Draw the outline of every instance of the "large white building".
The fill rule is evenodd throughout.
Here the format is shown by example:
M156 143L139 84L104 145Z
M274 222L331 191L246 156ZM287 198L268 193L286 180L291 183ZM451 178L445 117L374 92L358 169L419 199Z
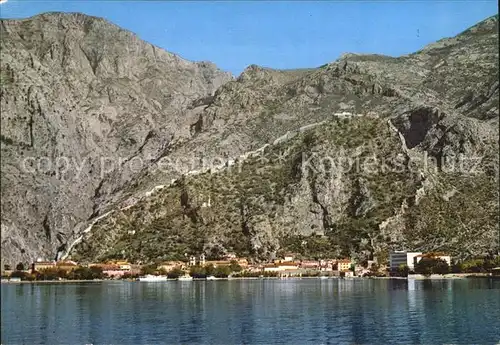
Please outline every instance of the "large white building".
M390 252L389 258L390 266L390 270L394 270L398 269L401 264L406 265L411 271L412 269L413 271L416 260L417 257L423 253L419 252L412 252L400 251Z

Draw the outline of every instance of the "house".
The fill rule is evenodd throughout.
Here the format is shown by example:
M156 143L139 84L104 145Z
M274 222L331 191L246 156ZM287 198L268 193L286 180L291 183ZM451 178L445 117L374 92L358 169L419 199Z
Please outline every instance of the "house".
M111 264L105 263L107 264L98 264L90 266L92 267L98 267L102 269L103 273L104 274L111 278L119 278L123 276L123 275L128 272L124 270L121 270L119 265L115 264Z
M206 259L205 254L201 254L199 257L199 265L201 266L205 266L206 262Z
M307 260L304 260L300 263L300 267L303 269L318 269L320 265L320 262L316 261Z
M158 269L162 269L166 271L167 272L169 272L177 268L181 269L183 268L185 264L183 262L179 261L167 261L165 262L164 262L159 265L158 264Z
M254 273L262 272L263 270L263 266L261 265L249 265L246 269L247 272Z
M415 256L414 259L414 264L418 263L422 258L431 258L440 259L446 261L448 265L451 265L451 257L449 254L436 252L430 252L428 253L420 254Z
M211 261L206 261L206 265L213 265L216 269L216 267L227 266L231 265L231 260L213 260Z
M34 263L33 262L32 269L34 272L38 272L42 270L48 269L55 268L56 264L55 261L38 261Z
M277 264L271 263L273 264L265 264L262 269L264 273L265 272L277 272L281 271L281 270Z
M263 271L266 272L282 272L292 270L297 270L299 266L295 263L291 262L283 262L281 263L277 263L267 264L263 266Z
M126 274L137 274L140 272L140 268L136 267L136 265L132 265L127 261L109 261L105 263L90 264L87 266L92 267L97 267L102 269L103 273L111 278L117 278L121 277Z
M246 269L249 265L248 260L245 258L239 258L236 260L238 265L242 267L244 269Z
M191 256L189 257L189 261L188 265L191 266L195 266L197 262L196 259L196 257L195 256Z
M285 253L282 261L287 262L292 262L294 259L295 258L295 254L291 253L286 253L286 255Z
M290 262L282 262L277 265L280 269L284 271L287 270L297 270L299 267L298 263Z
M391 271L396 271L400 266L401 265L406 265L410 270L414 270L415 258L416 257L422 254L421 252L414 252L398 251L394 251L389 254L389 267Z
M319 267L320 271L332 271L334 266L334 260L330 259L323 259L319 261Z
M66 261L60 261L56 262L55 267L58 269L68 272L73 270L79 267L77 263L73 261L68 260Z
M118 265L120 270L129 271L131 270L131 264L127 261L116 261L116 265Z
M337 260L337 270L340 272L348 270L350 270L351 266L351 261L352 260L348 259Z
M124 260L114 260L106 262L107 265L114 265L118 266L120 270L129 271L131 270L131 265L128 261Z

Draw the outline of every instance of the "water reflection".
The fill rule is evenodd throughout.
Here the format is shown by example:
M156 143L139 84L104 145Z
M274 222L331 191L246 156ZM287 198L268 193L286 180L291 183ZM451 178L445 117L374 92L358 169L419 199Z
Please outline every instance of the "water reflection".
M500 331L495 326L500 318L500 282L493 283L487 280L326 280L305 279L301 280L275 280L194 282L71 284L2 286L2 343L40 343L53 344L94 343L192 343L196 344L269 343L385 343L389 344L410 343L493 343L500 339Z

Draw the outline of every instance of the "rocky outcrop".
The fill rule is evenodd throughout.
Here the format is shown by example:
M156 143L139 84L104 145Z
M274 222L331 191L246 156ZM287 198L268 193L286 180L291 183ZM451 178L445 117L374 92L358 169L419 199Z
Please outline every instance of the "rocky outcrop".
M136 174L146 169L150 162L161 156L176 141L190 137L189 127L194 120L185 115L187 107L196 99L212 95L219 86L232 79L230 75L217 69L213 64L190 62L141 40L136 36L102 19L79 14L48 13L24 20L1 20L1 39L2 83L1 88L2 170L2 258L12 262L33 260L39 257L54 258L59 247L64 247L76 229L84 227L87 220L102 213L101 206L126 185L132 184ZM135 162L135 169L128 168Z

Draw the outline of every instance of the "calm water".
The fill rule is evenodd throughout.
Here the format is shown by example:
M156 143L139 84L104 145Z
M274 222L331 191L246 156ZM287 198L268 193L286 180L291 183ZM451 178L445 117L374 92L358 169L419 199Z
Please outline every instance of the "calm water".
M147 283L141 282L113 282L78 284L22 285L1 284L1 344L158 344L162 343L205 344L403 344L498 344L500 340L500 282L485 279L418 281L388 280L326 280L305 279L299 280L217 281Z

